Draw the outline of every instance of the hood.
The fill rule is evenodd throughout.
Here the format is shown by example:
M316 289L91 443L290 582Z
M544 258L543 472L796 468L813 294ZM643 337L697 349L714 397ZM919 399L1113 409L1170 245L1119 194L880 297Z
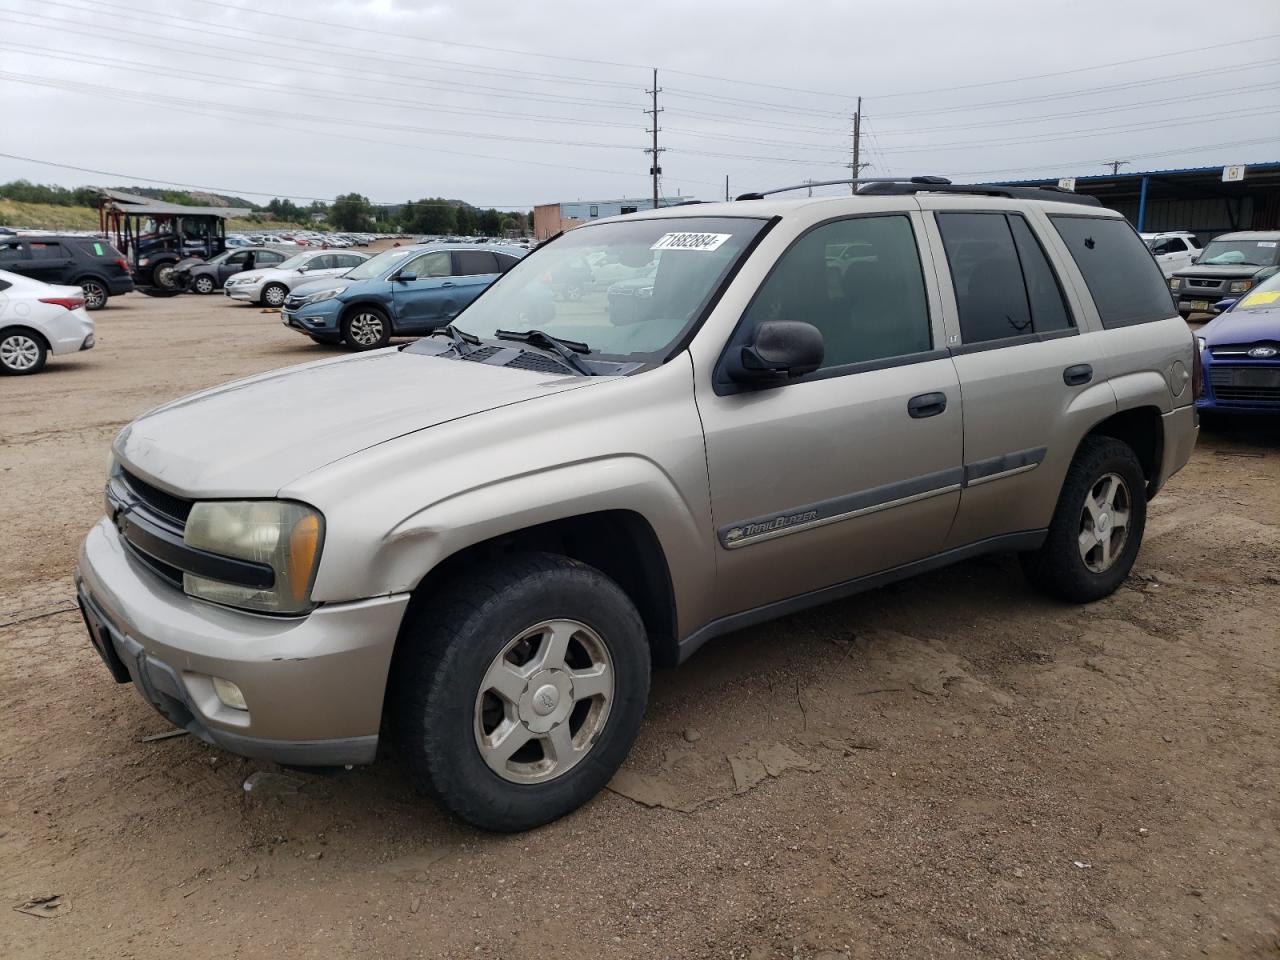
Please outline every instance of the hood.
M1201 264L1193 264L1185 268L1174 272L1173 277L1219 278L1226 277L1234 279L1248 278L1266 267L1248 264L1223 264L1219 265Z
M270 496L293 480L357 451L413 432L503 406L547 396L595 382L594 378L561 377L388 349L288 368L207 390L157 408L132 423L115 439L114 450L132 471L176 493L194 496Z
M1243 310L1232 310L1217 317L1200 330L1200 336L1204 337L1208 345L1245 344L1261 341L1280 342L1280 307Z

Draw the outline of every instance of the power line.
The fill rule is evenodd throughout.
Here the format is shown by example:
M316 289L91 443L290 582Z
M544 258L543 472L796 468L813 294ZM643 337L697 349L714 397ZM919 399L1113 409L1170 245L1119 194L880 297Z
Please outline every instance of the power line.
M1129 155L1132 160L1149 159L1181 153L1188 153L1197 151L1255 145L1279 142L1273 136L1208 144L1182 145L1170 150ZM1047 168L1062 171L1075 167L1092 166L1111 162L1096 158L1085 160L1077 160L1020 167L976 171L954 172L950 175L959 177L982 176L1042 170Z

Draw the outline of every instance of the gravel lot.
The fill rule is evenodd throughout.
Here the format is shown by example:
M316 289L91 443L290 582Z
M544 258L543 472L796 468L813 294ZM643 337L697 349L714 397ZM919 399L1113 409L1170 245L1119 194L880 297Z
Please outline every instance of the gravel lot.
M215 297L154 300L131 294L98 314L99 347L27 378L0 381L0 900L15 908L36 897L62 895L50 918L0 908L0 958L668 957L819 958L1280 956L1280 428L1257 421L1205 429L1194 459L1154 504L1134 576L1113 598L1085 608L1054 604L1029 591L1011 557L985 558L717 641L681 670L656 675L647 725L616 786L570 818L523 836L484 836L455 824L413 793L396 756L348 774L285 781L294 792L244 792L245 777L274 767L220 753L187 736L143 742L168 727L131 689L112 684L69 603L77 542L99 514L110 439L125 422L157 403L207 385L333 353L283 328L278 317Z

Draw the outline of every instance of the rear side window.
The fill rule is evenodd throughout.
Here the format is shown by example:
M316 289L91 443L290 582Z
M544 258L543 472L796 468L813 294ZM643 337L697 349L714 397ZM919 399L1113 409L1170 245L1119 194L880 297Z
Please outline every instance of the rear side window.
M1156 262L1127 221L1109 218L1051 215L1050 219L1062 238L1085 280L1104 327L1110 328L1160 320L1176 314L1169 286Z
M974 344L1066 329L1072 326L1057 279L1034 235L1022 216L999 213L938 213L937 219L954 285L963 343Z
M822 332L825 348L822 369L931 351L932 339L921 264L912 225L905 215L854 217L816 227L798 239L782 256L749 307L745 319L748 331L765 321L780 320L809 322Z
M454 263L454 275L459 276L486 275L500 272L494 254L488 251L457 251L453 253Z
M511 269L519 262L519 258L503 254L496 254L499 270L504 273Z
M273 251L259 251L254 254L257 263L262 264L275 264L282 263L285 259L284 255Z
M1186 243L1180 238L1167 238L1157 242L1151 247L1152 253L1156 255L1185 252L1187 248Z

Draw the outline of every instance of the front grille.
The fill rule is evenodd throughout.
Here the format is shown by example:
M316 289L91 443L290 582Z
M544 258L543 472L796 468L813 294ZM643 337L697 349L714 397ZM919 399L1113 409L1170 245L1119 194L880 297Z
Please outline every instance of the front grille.
M291 295L286 298L284 305L286 308L292 310L302 306L306 297Z
M1188 287L1207 289L1216 289L1220 288L1224 285L1224 281L1212 279L1188 278L1186 281Z
M1280 404L1280 365L1232 366L1216 365L1210 369L1210 382L1217 400L1229 402L1274 403Z
M151 556L138 548L125 537L123 541L130 554L163 579L180 589L183 589L183 572L175 567Z
M192 501L168 493L141 479L127 470L122 469L122 481L132 494L151 512L172 526L183 528L192 508Z

